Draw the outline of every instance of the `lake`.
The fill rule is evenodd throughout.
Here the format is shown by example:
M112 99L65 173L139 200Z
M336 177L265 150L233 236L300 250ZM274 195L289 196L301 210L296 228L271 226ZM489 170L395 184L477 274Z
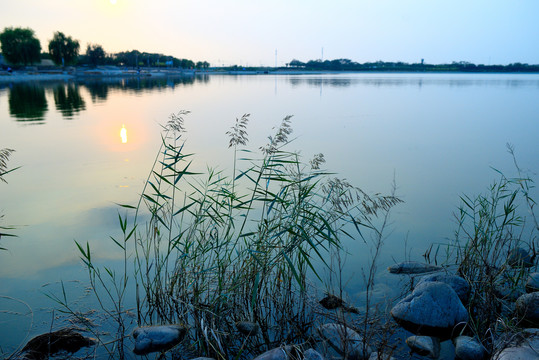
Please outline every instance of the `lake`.
M251 114L248 128L249 146L255 150L267 143L267 138L287 115L292 115L293 141L287 149L300 151L306 162L319 152L325 154L325 167L370 194L391 192L393 179L403 203L394 208L380 263L381 280L385 279L382 269L394 261L419 260L431 243L447 243L452 238L456 225L452 215L462 194L478 194L499 177L492 167L512 176L516 175L511 156L507 153L506 143L514 145L520 166L535 175L539 169L539 75L495 74L345 74L313 75L202 75L190 77L135 78L53 82L0 83L0 148L15 149L8 164L19 169L5 176L8 184L0 183L0 226L14 225L16 237L2 237L0 245L8 250L0 252L0 343L6 353L17 347L25 338L47 331L55 318L49 307L55 304L43 294L60 290L60 280L70 289L75 304L90 301L86 287L87 275L81 263L74 241L91 244L94 259L113 262L121 258L108 237L119 234L117 203L135 205L160 144L161 127L173 113L183 110L192 111L185 118L185 152L195 153L193 169L202 172L208 165L232 174L233 154L225 134L244 113ZM346 282L352 298L362 290L361 267L370 251L350 241L345 271Z

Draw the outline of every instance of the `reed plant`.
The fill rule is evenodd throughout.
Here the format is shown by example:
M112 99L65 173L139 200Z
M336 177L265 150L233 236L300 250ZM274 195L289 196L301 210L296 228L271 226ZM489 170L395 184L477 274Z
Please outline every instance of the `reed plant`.
M103 309L116 321L118 331L113 345L100 341L111 356L125 357L126 315L126 296L136 298L136 321L138 326L179 323L189 327L183 351L194 355L225 359L247 358L283 344L303 345L310 340L316 316L313 280L321 282L323 269L331 266L327 256L342 248L343 238L365 238L363 233L375 229L372 219L382 212L386 213L400 201L396 196L371 195L319 168L324 161L323 154L318 154L309 162L303 162L299 154L286 150L292 132L291 116L285 117L267 143L256 152L244 148L248 141L247 127L250 115L239 118L227 134L230 138L229 147L234 150L232 176L226 175L224 171L209 169L204 173L194 173L191 169L194 156L186 152L184 119L188 112L183 111L173 115L163 129L161 145L137 205L121 205L129 214L119 216L122 239L111 238L124 255L123 271L97 267L89 244L77 244L82 259L89 272L91 286ZM248 334L240 325L246 323L257 329ZM57 297L57 301L68 307L66 298ZM132 287L134 294L126 293Z
M17 168L8 169L7 163L11 155L15 151L12 149L4 148L0 150L0 182L8 183L7 182L4 177L4 176L13 171L17 169ZM12 237L17 235L12 234L10 230L14 230L13 226L0 225L0 239L3 237ZM0 213L0 221L3 219L4 215ZM0 246L0 250L8 250L4 247ZM4 231L10 231L9 232Z
M533 261L536 256L538 224L533 197L534 182L530 176L521 170L517 162L513 147L508 144L508 150L513 159L517 174L513 179L494 169L500 178L491 184L485 193L474 196L463 195L455 216L457 224L453 242L446 245L445 264L450 267L455 266L457 274L466 279L470 286L470 298L466 306L471 317L464 331L479 338L488 351L492 353L497 343L496 339L503 334L518 330L519 321L514 312L514 300L523 293L527 276L537 265L529 266L511 260L511 254L517 249L524 249Z

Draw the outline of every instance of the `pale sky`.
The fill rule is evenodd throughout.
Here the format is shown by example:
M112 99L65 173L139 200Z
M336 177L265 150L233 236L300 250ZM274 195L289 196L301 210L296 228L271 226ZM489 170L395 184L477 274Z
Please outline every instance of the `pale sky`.
M196 61L208 61L211 65L236 64L254 66L275 64L277 50L277 63L280 67L294 59L305 61L322 58L326 59L347 58L357 62L384 61L424 62L432 64L466 61L485 64L506 64L516 62L539 64L539 0L333 0L329 1L307 0L62 0L0 0L0 30L11 26L32 28L41 42L42 49L46 50L55 30L79 40L83 52L89 42L102 45L106 52L136 50L167 54Z

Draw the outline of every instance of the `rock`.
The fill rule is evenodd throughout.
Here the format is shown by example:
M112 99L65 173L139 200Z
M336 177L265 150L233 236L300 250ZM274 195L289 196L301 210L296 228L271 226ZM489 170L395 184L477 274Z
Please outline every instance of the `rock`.
M506 347L495 353L491 359L502 360L539 359L539 329L535 328L529 328L523 330L520 332L511 336L511 341L508 342Z
M538 272L534 272L529 274L525 287L527 293L531 293L534 292L539 291L539 274Z
M206 357L199 357L195 358L190 360L215 360L214 358Z
M410 348L414 352L418 354L423 356L427 356L433 359L439 358L440 352L440 342L438 338L431 337L427 336L411 336L406 339L406 343Z
M523 346L529 347L539 353L539 329L535 328L526 328L528 329L523 329L520 334L522 338L521 339L518 343L518 345Z
M95 340L90 338L85 337L71 328L67 328L56 331L36 336L29 341L22 350L25 359L48 359L50 354L51 355L55 354L61 351L65 351L71 353L75 353L83 347L88 347L96 344Z
M332 310L340 308L344 311L346 312L359 313L358 309L354 308L356 307L349 306L340 298L332 294L329 294L321 300L319 302L323 307L329 310Z
M456 293L463 304L467 304L468 300L470 289L468 282L463 278L456 275L446 274L441 273L439 274L433 274L425 276L419 280L418 285L422 283L429 282L442 282L450 286Z
M246 321L240 321L235 324L239 332L247 336L256 336L259 330L259 325L255 323Z
M522 322L522 324L526 326L531 327L539 326L539 292L532 292L534 293L525 294L519 297L515 303L516 307L515 309L518 317Z
M160 326L153 326L139 327L134 330L132 335L135 340L135 347L133 352L138 355L145 355L153 352L166 351L178 344L184 337L187 331L187 327L182 325L162 325Z
M486 349L475 339L468 336L459 336L454 339L455 349L455 354L458 359L463 360L480 360L484 358L486 354Z
M396 360L395 358L388 354L376 352L372 352L368 359L369 360Z
M508 347L495 354L492 358L494 360L539 360L539 354L531 348L527 347Z
M317 351L311 348L304 351L303 355L303 359L306 360L324 360L324 357Z
M364 349L364 339L355 331L343 325L335 323L328 323L318 327L317 331L321 338L340 354L350 360L354 360L367 359L371 351L370 347L367 344Z
M524 267L528 268L534 266L534 260L535 256L530 255L530 253L524 249L519 247L514 249L510 251L507 262L511 267L515 268L520 267Z
M393 266L388 267L389 272L395 274L416 274L433 272L442 270L442 268L437 266L416 262L408 261L410 262L404 262L392 265Z
M417 335L437 336L443 339L447 339L451 337L455 326L466 323L468 319L468 314L454 290L449 285L439 282L425 282L417 286L412 293L403 299L391 310L391 314L398 324L407 330Z
M270 350L256 357L254 360L285 360L298 359L300 358L297 353L297 350L292 346L285 346Z

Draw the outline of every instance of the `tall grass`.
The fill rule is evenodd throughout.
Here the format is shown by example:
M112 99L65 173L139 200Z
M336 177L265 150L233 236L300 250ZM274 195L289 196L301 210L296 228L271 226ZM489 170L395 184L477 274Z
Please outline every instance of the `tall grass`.
M18 168L8 169L7 163L11 154L15 151L12 149L5 148L0 150L0 182L8 183L7 182L4 177L4 176L13 171ZM10 231L14 229L12 226L0 225L0 239L3 237L11 237L16 236L10 233L4 231ZM5 216L0 213L0 221ZM0 246L0 250L8 250L4 247Z
M268 137L268 143L255 152L239 147L247 144L248 113L239 119L227 134L230 138L230 147L234 149L232 176L228 176L222 171L211 169L202 174L190 171L194 155L186 152L184 117L189 113L181 112L173 116L163 129L162 142L137 206L121 205L132 214L119 216L122 239L111 239L124 254L123 274L96 266L89 244L76 243L88 271L92 287L102 307L119 326L114 345L101 343L113 357L125 357L125 297L136 297L137 325L180 323L190 326L184 351L197 355L224 359L247 358L282 344L302 344L309 341L315 318L312 279L322 280L322 270L331 265L327 260L333 249L340 249L344 238L362 238L364 233L375 228L370 220L401 201L395 196L372 196L319 168L325 159L319 153L309 162L303 162L299 154L286 150L292 130L290 116L284 118L274 135ZM257 325L259 330L249 336L241 332L237 323L246 321ZM60 297L56 300L67 305L67 300ZM129 272L131 260L134 265L134 273ZM125 292L131 285L135 294Z
M531 193L534 187L533 179L521 170L516 160L513 147L508 144L508 150L513 159L517 174L516 178L509 178L496 169L499 179L491 184L485 193L474 196L463 195L455 217L457 222L454 241L448 245L445 261L447 265L456 265L457 274L467 280L471 288L470 297L467 306L470 316L470 320L465 331L476 336L490 352L493 352L498 336L517 329L519 319L514 316L514 300L523 293L528 273L537 267L516 266L510 262L510 253L517 248L522 248L535 258L537 246L537 232L539 228L535 211L535 203Z

